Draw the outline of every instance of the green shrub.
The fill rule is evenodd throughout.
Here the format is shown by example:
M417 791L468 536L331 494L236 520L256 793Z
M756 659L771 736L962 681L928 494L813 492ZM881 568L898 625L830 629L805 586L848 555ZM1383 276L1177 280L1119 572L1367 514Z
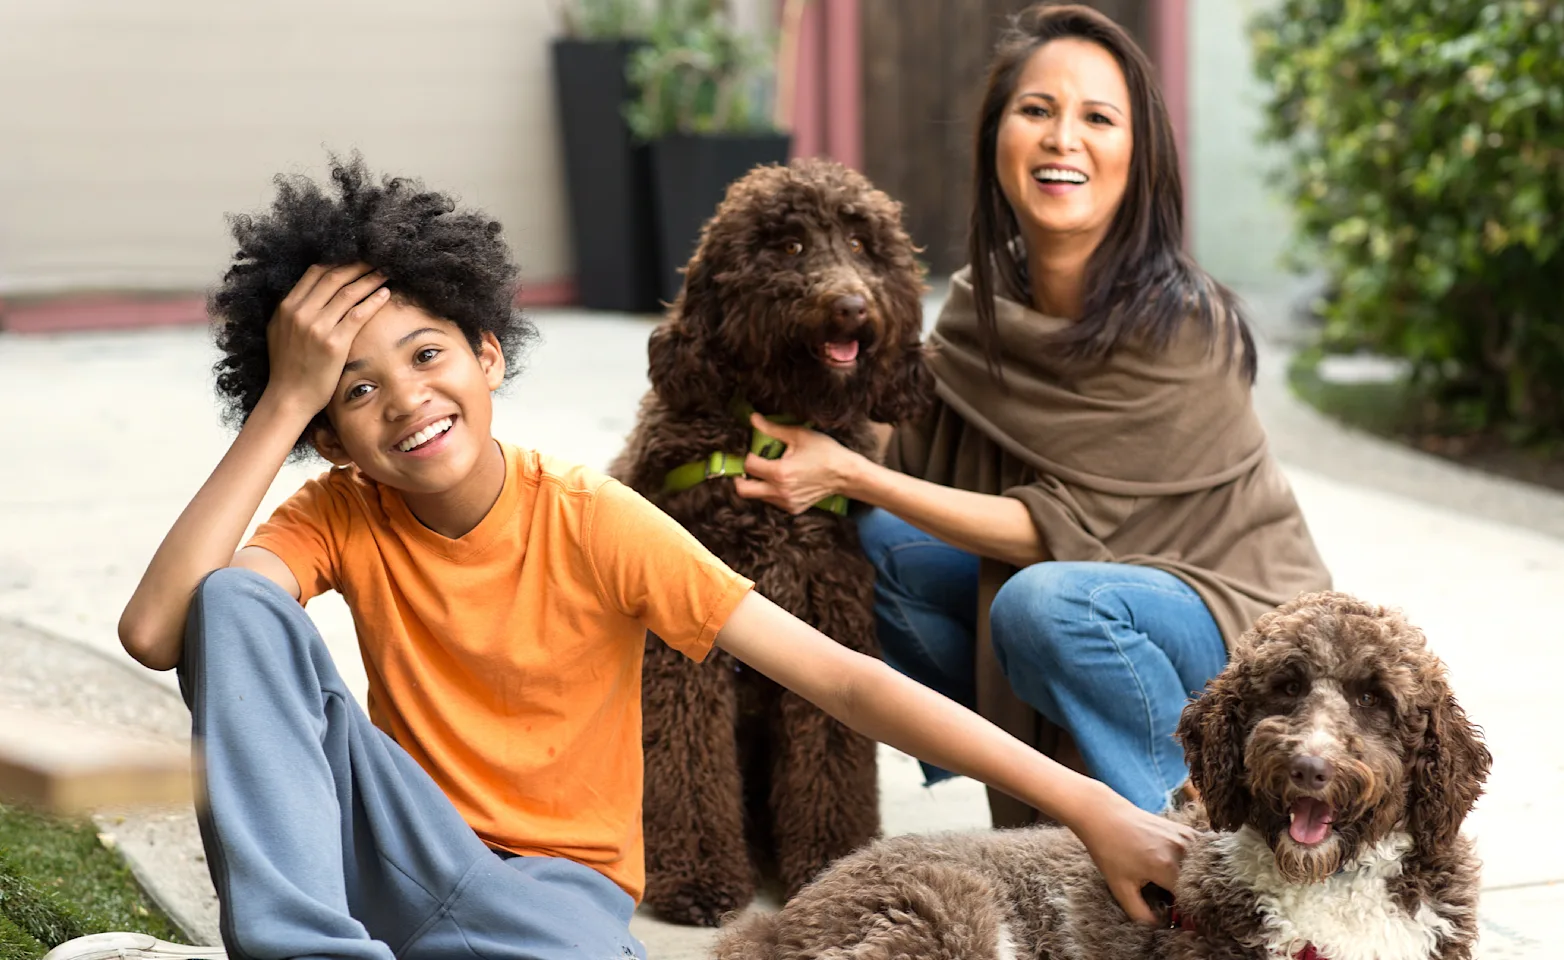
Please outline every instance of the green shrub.
M739 133L773 129L768 109L771 98L771 52L763 43L737 29L724 0L660 0L647 35L647 43L631 56L626 75L640 96L625 107L631 131L643 141L678 133L691 134Z
M1469 429L1501 428L1519 440L1564 433L1564 0L1278 0L1252 21L1257 74L1269 85L1265 137L1285 145L1288 161L1278 177L1296 210L1297 254L1318 261L1330 275L1332 295L1324 307L1327 345L1365 347L1410 360L1417 380Z
M566 37L585 40L611 40L643 36L647 29L649 17L645 0L557 0L559 17Z

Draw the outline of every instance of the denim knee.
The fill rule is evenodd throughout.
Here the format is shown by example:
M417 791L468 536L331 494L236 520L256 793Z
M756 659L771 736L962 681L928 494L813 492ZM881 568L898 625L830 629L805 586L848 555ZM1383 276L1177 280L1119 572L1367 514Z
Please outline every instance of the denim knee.
M221 619L230 615L228 611L243 605L254 592L254 585L250 580L255 574L242 568L224 567L210 572L198 582L187 612L183 643L185 648L181 666L186 669L204 663L205 657L192 660L193 649L205 644L209 624L215 619Z
M907 539L907 524L890 512L876 507L859 516L856 525L862 550L878 573L884 574L886 556L894 546Z
M305 653L316 635L314 627L299 603L278 585L261 574L240 567L226 567L211 572L199 583L189 610L184 641L187 647L205 643L208 633L215 630L226 634L236 627L244 633L245 643L221 643L223 662L257 657L274 658L276 653L263 653L264 648L289 648Z
M230 566L217 569L206 575L198 585L196 593L202 603L222 607L232 604L242 604L261 599L269 592L286 596L282 589L269 579L247 568Z
M996 658L1007 678L1013 678L1013 671L1025 663L1049 672L1067 668L1074 645L1069 642L1070 635L1078 629L1090 604L1090 597L1083 581L1065 565L1052 562L1039 562L1019 570L999 589L990 607L991 640Z

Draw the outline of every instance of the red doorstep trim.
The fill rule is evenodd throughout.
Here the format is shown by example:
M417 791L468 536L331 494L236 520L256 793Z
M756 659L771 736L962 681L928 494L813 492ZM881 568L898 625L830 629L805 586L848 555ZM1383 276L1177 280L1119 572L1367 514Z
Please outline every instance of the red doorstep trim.
M578 302L578 295L575 281L572 277L541 282L525 283L516 300L517 305L523 307L554 307L574 305Z
M43 333L144 328L207 323L204 297L192 295L153 298L124 295L94 295L57 298L24 304L9 303L0 306L0 330L16 333Z
M204 324L208 321L204 297L191 294L155 297L127 295L67 296L27 303L0 302L0 331L22 334L34 334L135 329ZM554 307L576 303L576 286L572 278L525 285L517 299L517 305L523 307Z

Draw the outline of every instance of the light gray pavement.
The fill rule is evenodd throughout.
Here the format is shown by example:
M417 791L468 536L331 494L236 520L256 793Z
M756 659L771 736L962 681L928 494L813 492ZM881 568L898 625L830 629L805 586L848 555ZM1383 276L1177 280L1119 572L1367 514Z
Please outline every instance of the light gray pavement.
M1469 823L1485 862L1484 958L1564 956L1564 803L1564 746L1548 721L1564 659L1564 497L1480 475L1343 430L1293 401L1282 387L1280 352L1288 340L1274 292L1253 296L1268 343L1256 401L1340 588L1405 609L1450 666L1457 694L1484 728L1497 759L1488 794ZM0 483L0 703L21 702L73 721L122 725L183 739L185 717L171 674L154 674L133 664L117 645L114 623L155 545L226 448L231 434L218 422L208 370L215 357L204 330L185 328L122 333L21 337L0 334L0 409L11 411ZM543 338L522 377L504 390L495 407L497 435L602 468L617 450L644 388L646 318L564 311L536 311ZM188 809L103 813L99 824L179 922L196 937L215 942L215 904ZM882 750L882 790L887 833L986 827L986 810L979 785L962 779L924 790L910 757ZM330 595L309 605L348 683L362 695L364 676L345 607ZM634 926L656 960L703 956L712 935L637 917ZM262 506L262 516L322 465L317 462L286 467Z

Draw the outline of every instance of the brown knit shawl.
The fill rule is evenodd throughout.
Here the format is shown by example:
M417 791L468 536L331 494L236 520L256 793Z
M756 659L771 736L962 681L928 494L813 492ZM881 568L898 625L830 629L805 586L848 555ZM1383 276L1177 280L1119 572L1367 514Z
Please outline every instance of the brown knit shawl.
M1070 323L1002 297L996 300L996 323L1003 361L1003 386L990 374L980 344L968 270L953 276L950 294L933 333L931 359L940 401L927 419L897 430L888 452L888 464L904 472L956 488L1014 497L1026 505L1052 560L1124 562L1163 569L1183 579L1204 599L1229 645L1263 612L1305 591L1329 588L1330 580L1286 479L1269 453L1238 361L1192 326L1162 351L1131 344L1094 364L1068 361L1048 337ZM1010 692L989 645L987 612L995 593L1014 569L985 558L980 583L978 682L979 711L1050 754L1069 753L1060 735ZM997 824L1032 820L1025 807L991 795Z

